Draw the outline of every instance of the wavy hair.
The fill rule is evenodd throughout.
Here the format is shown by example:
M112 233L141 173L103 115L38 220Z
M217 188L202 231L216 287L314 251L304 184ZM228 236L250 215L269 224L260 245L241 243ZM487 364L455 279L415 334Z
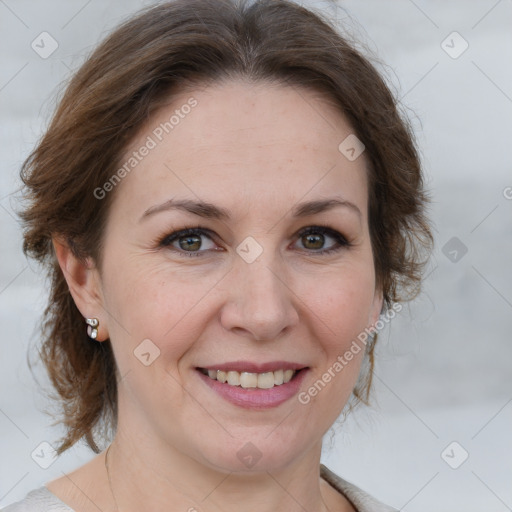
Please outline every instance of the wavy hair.
M62 422L67 430L57 450L60 455L83 437L94 452L98 453L97 437L101 427L117 428L117 391L116 366L110 342L94 343L87 337L83 318L74 303L54 253L52 237L63 238L78 258L91 258L101 267L102 234L115 190L99 201L92 192L112 177L129 142L160 105L186 86L239 78L248 80L277 82L318 91L345 116L359 139L364 143L369 173L369 224L377 283L383 291L385 308L418 293L426 255L433 241L425 211L427 199L413 133L390 89L370 61L329 21L305 8L285 0L177 0L147 8L114 30L94 51L69 82L46 132L21 169L27 202L23 212L25 253L42 263L52 283L44 318L40 353L62 408ZM367 402L370 393L374 343L367 350L367 371L363 371L353 393L356 400Z

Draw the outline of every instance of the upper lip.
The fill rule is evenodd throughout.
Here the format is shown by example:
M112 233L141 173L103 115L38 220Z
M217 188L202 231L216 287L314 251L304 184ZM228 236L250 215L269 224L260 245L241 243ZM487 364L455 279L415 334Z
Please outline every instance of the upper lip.
M235 371L240 373L244 372L251 373L262 373L280 370L299 370L307 367L308 366L300 363L285 361L274 361L263 363L258 363L246 361L232 361L234 362L229 362L209 365L201 367L199 367L208 370Z

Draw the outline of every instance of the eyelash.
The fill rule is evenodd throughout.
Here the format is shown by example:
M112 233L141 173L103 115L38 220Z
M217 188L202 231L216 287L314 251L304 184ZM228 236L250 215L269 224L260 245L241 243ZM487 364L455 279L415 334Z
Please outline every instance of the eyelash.
M207 229L198 226L193 228L187 228L173 232L170 234L165 236L158 242L158 246L162 248L168 248L175 241L182 237L187 236L205 236L214 242L213 232ZM197 257L202 255L200 254L207 251L184 251L173 247L172 250L187 257Z
M326 226L314 225L316 226L310 226L302 229L297 233L296 238L299 239L307 235L312 234L319 234L326 235L334 239L337 244L333 247L328 249L323 249L316 251L309 251L305 249L303 250L309 253L318 254L328 254L339 251L339 250L349 248L352 244L348 241L346 237L336 230L333 229Z
M294 236L298 240L310 234L317 234L326 235L334 239L337 245L328 249L312 250L302 249L303 251L311 254L326 255L344 249L351 247L353 245L342 234L335 230L326 226L314 225L302 229ZM162 248L169 248L173 242L184 236L205 236L214 242L214 233L208 229L199 226L195 227L187 228L170 233L158 241L158 246ZM185 251L172 247L173 250L188 257L199 257L208 250L198 251Z

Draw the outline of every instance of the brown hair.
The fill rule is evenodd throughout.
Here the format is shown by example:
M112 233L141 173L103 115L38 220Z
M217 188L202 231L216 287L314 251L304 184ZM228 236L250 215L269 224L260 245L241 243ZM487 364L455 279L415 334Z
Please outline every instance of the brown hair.
M386 307L413 296L418 290L421 277L423 249L430 249L432 238L424 213L426 201L419 160L409 125L402 119L392 94L373 66L330 23L308 10L288 1L264 0L249 3L226 0L177 0L148 8L116 29L93 53L72 78L42 140L26 160L21 171L29 204L21 215L25 225L24 251L46 266L52 285L43 325L43 340L40 354L61 402L66 433L57 450L59 455L83 438L96 453L100 451L94 438L100 427L116 429L117 409L116 365L110 343L93 343L87 336L83 319L72 298L52 247L52 236L63 238L78 258L92 258L100 267L102 234L114 191L99 201L93 191L111 178L128 143L159 105L186 86L241 77L250 80L275 81L319 91L344 114L364 146L369 169L369 220L377 282L382 289ZM370 370L354 391L354 397L367 402L373 365L373 344L369 350Z

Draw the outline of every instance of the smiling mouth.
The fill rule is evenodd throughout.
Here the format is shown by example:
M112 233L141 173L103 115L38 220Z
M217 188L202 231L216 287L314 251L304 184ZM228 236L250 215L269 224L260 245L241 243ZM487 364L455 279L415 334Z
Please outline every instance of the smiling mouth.
M231 370L227 371L211 369L198 368L199 371L213 380L235 387L240 387L246 389L253 388L264 389L268 389L288 383L306 368L296 370L288 369L282 369L260 373L240 372Z

